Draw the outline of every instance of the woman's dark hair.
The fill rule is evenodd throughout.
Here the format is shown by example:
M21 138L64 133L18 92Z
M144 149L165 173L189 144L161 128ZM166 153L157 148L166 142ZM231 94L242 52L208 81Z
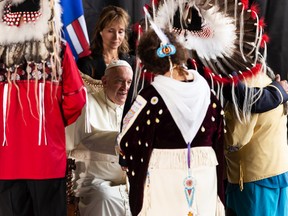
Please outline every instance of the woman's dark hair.
M170 67L169 57L160 58L157 54L157 49L160 47L161 41L155 32L151 29L146 32L141 36L137 50L137 53L145 69L155 74L160 74L162 75L169 71ZM173 66L179 66L186 63L188 56L187 51L177 40L174 33L170 32L166 30L162 30L168 38L170 43L174 45L176 49L176 53L170 56Z
M93 54L102 54L103 52L103 41L101 36L100 33L104 28L110 25L114 22L119 22L123 24L126 32L125 37L121 45L119 46L118 51L120 53L125 54L129 52L128 36L127 31L128 26L130 21L130 17L127 12L123 9L119 7L110 5L110 6L105 7L101 12L96 24L92 38L91 45L91 50Z

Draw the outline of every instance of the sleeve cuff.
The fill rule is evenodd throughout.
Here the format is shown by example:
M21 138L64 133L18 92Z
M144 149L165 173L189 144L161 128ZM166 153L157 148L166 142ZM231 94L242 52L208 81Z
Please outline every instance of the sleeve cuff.
M275 81L274 81L268 86L275 88L279 93L282 97L282 101L281 103L287 102L288 100L288 95L287 93L280 84L279 82Z

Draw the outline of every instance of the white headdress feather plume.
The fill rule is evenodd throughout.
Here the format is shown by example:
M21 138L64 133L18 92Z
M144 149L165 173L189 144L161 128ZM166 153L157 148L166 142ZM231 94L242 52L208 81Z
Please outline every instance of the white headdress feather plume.
M151 27L155 32L161 41L163 45L169 44L170 42L168 38L164 33L154 22L146 7L143 7L145 14L151 26Z

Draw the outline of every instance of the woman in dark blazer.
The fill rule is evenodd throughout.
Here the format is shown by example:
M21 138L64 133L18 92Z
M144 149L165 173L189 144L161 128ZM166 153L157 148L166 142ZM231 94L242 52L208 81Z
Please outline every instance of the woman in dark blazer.
M81 72L90 76L94 79L101 80L107 65L111 63L114 60L118 60L118 59L127 61L135 72L135 67L136 63L135 56L129 55L129 51L128 36L127 31L130 20L128 13L123 9L119 7L115 6L106 6L101 12L96 24L91 44L91 55L78 59L77 63L78 67ZM132 98L134 87L134 75L133 80L131 85L126 102L124 110L124 115L128 111L132 102Z

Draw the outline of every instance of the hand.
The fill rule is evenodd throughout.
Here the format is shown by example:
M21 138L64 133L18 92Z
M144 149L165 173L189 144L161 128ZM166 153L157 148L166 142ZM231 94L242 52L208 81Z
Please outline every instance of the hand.
M281 80L281 77L278 73L275 78L275 82L276 81L282 86L286 93L288 93L288 85L287 80Z

